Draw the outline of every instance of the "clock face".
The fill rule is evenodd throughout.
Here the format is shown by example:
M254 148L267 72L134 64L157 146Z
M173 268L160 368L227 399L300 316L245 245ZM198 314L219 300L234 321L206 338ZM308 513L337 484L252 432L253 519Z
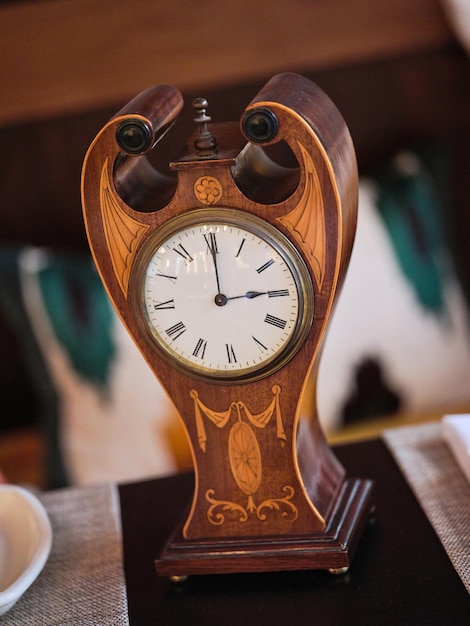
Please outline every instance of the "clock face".
M173 364L195 374L224 380L256 377L272 371L293 355L310 327L313 313L313 288L304 262L289 241L270 225L247 213L225 209L194 211L172 220L149 239L137 264L137 289L140 293L139 307L145 331L156 348Z

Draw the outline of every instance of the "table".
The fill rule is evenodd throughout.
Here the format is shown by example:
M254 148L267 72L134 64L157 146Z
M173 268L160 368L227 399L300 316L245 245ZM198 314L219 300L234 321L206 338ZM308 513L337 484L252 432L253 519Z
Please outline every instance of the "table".
M226 626L270 626L294 624L319 625L393 625L404 624L464 626L470 622L470 598L431 525L404 479L401 472L383 441L378 439L335 447L335 452L350 476L373 478L376 484L376 512L367 525L349 572L343 576L335 576L323 571L288 572L259 574L213 575L193 577L178 585L155 575L153 561L174 525L179 521L191 496L193 479L191 474L119 486L124 547L124 560L130 625L137 626L155 623L176 626L208 626L219 624Z

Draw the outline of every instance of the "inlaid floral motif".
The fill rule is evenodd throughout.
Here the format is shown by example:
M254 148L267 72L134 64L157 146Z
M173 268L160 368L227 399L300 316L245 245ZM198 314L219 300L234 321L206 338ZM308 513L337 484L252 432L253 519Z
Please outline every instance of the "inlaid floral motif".
M214 177L208 176L204 176L197 179L194 185L194 192L197 198L202 204L210 206L215 204L222 198L222 187L219 181Z

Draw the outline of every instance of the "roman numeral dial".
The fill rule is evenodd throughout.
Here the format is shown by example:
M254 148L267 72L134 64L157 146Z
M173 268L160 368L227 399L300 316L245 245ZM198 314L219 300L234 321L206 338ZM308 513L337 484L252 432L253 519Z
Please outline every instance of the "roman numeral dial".
M148 241L139 260L136 278L141 286L141 306L149 340L162 355L176 366L200 376L228 380L263 376L294 355L311 325L314 295L309 273L302 259L288 240L269 224L249 214L222 208L184 213L155 233Z

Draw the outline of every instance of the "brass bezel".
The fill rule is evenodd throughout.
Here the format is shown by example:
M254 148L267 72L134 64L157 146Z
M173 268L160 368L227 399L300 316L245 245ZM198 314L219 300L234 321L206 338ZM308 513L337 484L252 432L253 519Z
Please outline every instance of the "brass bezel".
M179 215L170 220L149 236L139 252L133 266L130 279L130 303L135 318L148 344L170 365L179 371L200 379L227 384L254 381L267 376L280 369L296 354L306 338L313 322L314 304L314 292L313 283L307 266L299 252L288 238L268 222L246 211L221 207L195 209ZM170 237L187 228L208 224L231 225L243 228L264 240L276 250L286 263L294 279L299 300L299 313L292 336L283 349L260 365L256 365L236 371L213 370L182 359L160 337L149 320L145 306L144 285L146 269L157 248Z

